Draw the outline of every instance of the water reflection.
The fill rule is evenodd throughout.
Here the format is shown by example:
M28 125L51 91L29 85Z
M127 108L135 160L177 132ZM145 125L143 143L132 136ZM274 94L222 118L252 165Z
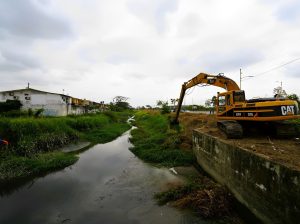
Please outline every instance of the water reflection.
M190 214L175 209L168 206L157 206L153 200L153 194L165 187L166 183L182 180L173 174L167 169L158 169L142 162L133 155L128 149L132 145L128 142L129 132L126 132L124 135L109 143L97 145L82 153L78 162L72 166L61 171L50 174L31 183L24 186L17 191L10 195L0 197L0 223L99 223L209 223Z

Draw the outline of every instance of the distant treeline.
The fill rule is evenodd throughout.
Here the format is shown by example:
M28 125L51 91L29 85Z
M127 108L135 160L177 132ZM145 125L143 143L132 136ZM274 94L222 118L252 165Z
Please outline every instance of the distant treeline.
M214 109L213 107L206 107L202 105L183 105L182 108L182 110L195 111L208 111Z

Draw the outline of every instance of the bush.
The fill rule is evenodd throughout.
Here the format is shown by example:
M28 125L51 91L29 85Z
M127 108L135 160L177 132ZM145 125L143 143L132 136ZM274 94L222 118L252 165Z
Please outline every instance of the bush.
M165 105L162 105L161 114L167 114L171 112L169 106L167 104L163 104Z
M20 109L22 105L20 101L18 100L8 100L5 102L0 102L0 113L11 111L16 111L20 110Z

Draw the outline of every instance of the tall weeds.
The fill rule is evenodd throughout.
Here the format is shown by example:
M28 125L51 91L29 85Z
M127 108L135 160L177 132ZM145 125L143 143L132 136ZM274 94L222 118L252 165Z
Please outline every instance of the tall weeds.
M56 150L60 147L80 139L94 143L102 143L110 141L117 137L130 128L126 121L128 118L129 113L125 112L106 112L101 114L50 118L34 118L30 117L24 118L2 118L0 121L0 138L6 139L10 143L8 147L0 147L0 195L1 193L1 186L17 178L22 178L41 174L68 166L76 162L78 158L75 153L66 153Z
M181 141L179 132L175 130L169 128L169 120L166 115L162 115L158 113L151 113L143 111L136 112L136 121L137 129L132 130L131 135L131 141L135 147L130 148L132 152L142 159L148 162L154 163L165 166L175 166L188 165L194 162L194 157L191 151L184 150L180 149L180 145Z
M111 124L119 122L125 123L126 118L122 113L121 120L117 114L107 112L103 114L80 116L60 117L55 118L51 117L45 118L2 118L0 121L0 137L9 141L10 145L7 150L21 156L29 156L36 153L52 151L71 142L78 140L82 136L86 137L86 132L88 132L103 129Z

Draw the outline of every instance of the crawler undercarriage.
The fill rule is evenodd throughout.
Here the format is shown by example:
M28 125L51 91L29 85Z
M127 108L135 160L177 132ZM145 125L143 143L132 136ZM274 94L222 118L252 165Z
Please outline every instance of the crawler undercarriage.
M217 124L219 129L230 139L238 139L248 135L255 136L268 135L277 138L288 138L295 137L300 134L299 126L289 121L285 121L263 122L242 121L228 120L221 120L217 122Z

